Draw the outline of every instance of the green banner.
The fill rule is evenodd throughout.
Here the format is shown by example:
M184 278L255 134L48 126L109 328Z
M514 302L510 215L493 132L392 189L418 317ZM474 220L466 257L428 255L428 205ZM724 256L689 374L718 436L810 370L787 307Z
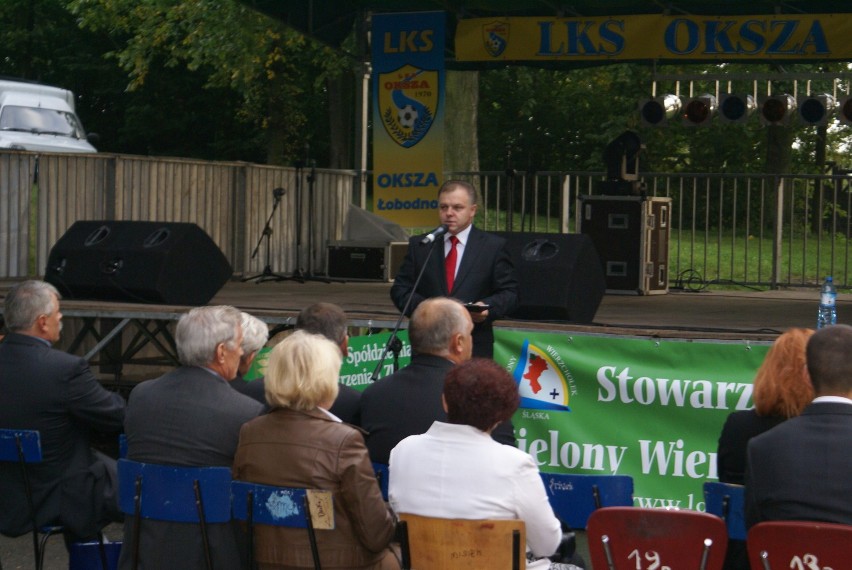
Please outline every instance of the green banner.
M634 477L636 507L670 507L704 510L702 491L704 480L717 480L716 455L718 437L728 413L751 408L752 379L769 346L752 344L639 339L497 330L494 358L516 377L522 397L521 408L513 418L519 447L531 455L543 471L588 474L625 474Z
M350 337L348 346L347 355L342 364L340 374L340 382L361 391L370 384L372 375L377 366L386 345L390 337L390 333L382 333L374 335ZM244 378L248 381L264 376L271 348L261 348L249 371ZM397 334L403 344L399 357L399 364L400 368L405 366L410 362L411 352L406 329ZM382 378L393 372L393 354L388 352L378 376Z
M636 507L669 507L704 510L702 486L706 480L717 480L716 457L718 437L725 419L732 411L752 408L752 380L771 343L723 342L646 339L598 335L564 334L495 330L495 360L515 376L522 398L521 407L513 418L519 448L531 455L544 472L591 474L627 474L634 478ZM350 337L348 353L341 369L341 382L362 391L369 383L390 334ZM411 352L406 330L401 332L400 368L409 364ZM251 379L263 373L270 349L263 349L250 373ZM393 362L389 353L379 374L380 378L392 373Z

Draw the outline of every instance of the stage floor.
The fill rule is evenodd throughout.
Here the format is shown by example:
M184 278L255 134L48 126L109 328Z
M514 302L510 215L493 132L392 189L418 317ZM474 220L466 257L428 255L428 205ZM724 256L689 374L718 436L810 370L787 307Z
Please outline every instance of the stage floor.
M555 321L502 320L497 323L498 327L558 331L683 338L771 340L789 327L815 327L819 292L815 288L778 291L710 291L694 292L674 291L660 295L605 295L591 324L580 324ZM231 304L261 317L294 316L302 308L314 302L325 301L339 304L359 326L368 321L375 326L392 326L399 314L389 298L390 283L358 282L337 283L284 281L280 282L248 283L230 282L211 300L213 304ZM852 309L852 295L840 295L838 299L838 313L842 322Z
M802 288L776 291L708 291L694 292L674 291L660 295L605 295L592 323L582 324L559 321L500 320L496 325L501 328L668 338L735 340L771 340L789 327L815 327L819 290ZM299 310L314 302L325 301L338 304L347 312L352 325L377 329L392 327L399 316L389 297L390 283L372 282L335 282L286 280L279 282L269 281L261 283L230 281L215 295L209 304L229 304L251 313L273 324L292 325ZM61 308L66 317L137 318L176 320L187 307L65 299ZM838 298L839 322L848 322L852 309L852 294L840 294ZM11 283L0 283L0 296L4 296Z

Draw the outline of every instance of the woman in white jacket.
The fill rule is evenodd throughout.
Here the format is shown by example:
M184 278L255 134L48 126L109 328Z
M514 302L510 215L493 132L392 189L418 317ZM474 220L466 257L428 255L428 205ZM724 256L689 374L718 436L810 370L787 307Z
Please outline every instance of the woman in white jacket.
M448 417L448 423L436 421L425 434L408 437L399 443L390 453L389 501L395 512L442 518L477 519L521 519L525 522L529 569L548 568L552 564L546 557L556 552L562 538L561 526L551 507L537 466L529 455L515 448L497 443L489 436L495 426L510 418L520 403L516 383L505 370L491 360L474 359L451 368L444 382L443 401Z

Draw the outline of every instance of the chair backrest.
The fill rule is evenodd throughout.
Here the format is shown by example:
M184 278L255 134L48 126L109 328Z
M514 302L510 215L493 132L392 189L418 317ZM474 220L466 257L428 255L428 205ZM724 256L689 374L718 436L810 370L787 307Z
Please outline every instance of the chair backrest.
M20 453L23 454L24 463L38 463L42 461L42 453L40 443L40 432L35 430L0 429L0 461L5 462L13 462L18 463L20 460Z
M718 516L724 520L727 528L729 539L740 540L746 540L746 531L744 509L744 486L733 484L717 482L704 482L703 491L706 507L706 512Z
M594 510L607 506L632 506L634 485L632 477L627 475L590 475L541 473L550 503L557 517L574 529L585 529L589 517Z
M231 499L233 519L247 521L249 529L247 536L250 569L254 566L254 525L258 524L300 528L307 530L315 570L321 570L320 556L314 529L334 529L334 514L332 494L330 491L317 491L298 488L272 486L233 480L231 485Z
M714 515L688 510L672 510L629 507L604 507L593 512L588 520L587 535L592 566L597 569L617 570L639 568L662 568L700 570L722 570L727 546L727 535L724 522Z
M850 567L852 560L852 525L846 525L805 521L774 521L759 523L750 529L747 536L747 545L750 564L752 569L775 570L796 570L829 569L839 570Z
M119 507L124 514L136 514L136 496L140 489L139 505L141 518L178 522L200 522L196 500L196 488L200 491L206 522L211 523L228 522L231 518L230 488L231 480L230 469L225 467L182 467L138 462L126 459L118 459Z
M450 570L467 569L471 570L517 568L525 568L525 526L523 520L478 520L444 519L401 514L400 522L404 535L402 539L403 557L403 567L419 570Z
M389 471L389 466L386 464L374 462L373 461L372 466L384 500L387 501L388 499Z

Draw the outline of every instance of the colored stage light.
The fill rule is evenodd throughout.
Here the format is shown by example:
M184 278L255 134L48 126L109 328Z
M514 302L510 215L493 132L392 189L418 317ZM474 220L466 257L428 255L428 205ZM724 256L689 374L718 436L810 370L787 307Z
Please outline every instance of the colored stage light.
M737 94L729 93L721 96L719 106L719 117L722 122L741 123L746 122L751 115L756 110L757 105L753 96L746 94Z
M837 102L833 96L829 94L817 94L819 95L808 96L800 103L798 108L800 117L805 124L812 125L826 125L837 106Z
M710 94L704 94L688 100L683 111L682 120L683 124L687 126L707 126L715 114L717 109L717 102L716 97Z
M660 97L640 101L639 108L642 123L649 126L661 126L678 115L681 109L681 103L680 98L672 94L668 94Z
M761 123L765 125L785 125L789 124L796 111L796 101L794 97L788 94L782 94L769 96L762 98L760 105L760 115Z

